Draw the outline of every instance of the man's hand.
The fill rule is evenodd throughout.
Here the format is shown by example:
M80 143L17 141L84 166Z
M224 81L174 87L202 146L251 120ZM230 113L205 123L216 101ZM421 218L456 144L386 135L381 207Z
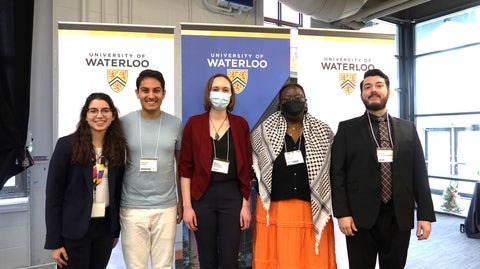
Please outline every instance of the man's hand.
M53 259L57 264L60 268L64 268L63 267L68 265L67 260L68 262L68 256L66 251L64 247L63 247L56 249L52 250L51 255Z
M181 199L177 204L177 224L179 224L183 219L183 205L181 201Z
M338 225L341 232L347 236L354 236L354 232L356 232L358 231L351 216L346 217L338 218Z
M420 240L424 240L428 239L432 229L431 226L431 222L429 221L417 221L417 226L416 235L419 241Z

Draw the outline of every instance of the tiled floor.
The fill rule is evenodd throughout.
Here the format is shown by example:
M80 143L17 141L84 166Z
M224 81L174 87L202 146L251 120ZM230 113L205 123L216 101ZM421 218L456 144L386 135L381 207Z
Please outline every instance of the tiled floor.
M460 198L458 202L462 211L458 216L453 215L448 215L437 213L437 222L432 225L433 231L431 238L426 241L418 241L415 236L415 230L412 230L412 237L409 252L409 260L406 268L416 269L421 268L435 268L433 267L417 267L429 264L424 261L428 258L423 256L422 252L429 253L428 257L434 262L440 258L431 258L437 255L440 257L449 256L449 253L443 254L438 252L445 246L451 246L453 256L456 251L462 253L462 249L467 248L476 253L480 253L480 240L468 239L462 234L458 232L459 225L464 222L464 218L467 214L470 203L470 199ZM340 233L335 219L334 219L337 261L338 269L348 269L348 264L344 235ZM123 261L123 256L120 242L113 250L111 259L107 269L126 269L125 265ZM433 195L432 198L434 202L435 210L440 211L440 206L444 201L442 195ZM183 263L181 259L176 259L175 268L179 269L183 268ZM468 254L457 254L458 259L468 259ZM443 268L453 267L457 264L453 263L449 265L445 263ZM448 242L449 238L447 234L451 234L451 238L456 242ZM469 268L480 268L480 261L478 267L460 267L456 266L463 269Z

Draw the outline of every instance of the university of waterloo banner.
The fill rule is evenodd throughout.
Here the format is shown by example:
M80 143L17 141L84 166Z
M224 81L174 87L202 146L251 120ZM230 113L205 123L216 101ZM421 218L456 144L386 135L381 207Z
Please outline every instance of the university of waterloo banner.
M233 113L244 117L252 130L258 123L276 109L274 105L277 100L278 91L290 77L290 30L283 28L271 28L256 26L197 25L184 23L181 27L182 62L182 117L185 124L190 116L204 112L203 103L203 95L206 82L213 74L220 73L227 74L232 80L236 94L236 102ZM251 268L252 248L252 228L242 233L239 257L240 268ZM199 268L195 241L192 233L184 228L184 241L188 248L184 255L184 265L190 268ZM255 206L255 191L252 191L251 203L252 213Z
M335 132L340 121L359 116L364 113L365 108L360 96L360 83L363 79L363 75L367 70L376 68L381 70L389 76L391 93L387 106L390 115L398 116L398 95L396 91L397 85L397 62L395 58L395 44L394 35L368 33L355 31L310 29L299 29L298 34L297 68L298 76L298 82L305 88L309 112L329 125Z
M127 25L93 24L60 22L58 26L58 96L56 101L58 105L58 137L74 132L80 114L80 110L89 94L96 92L103 92L109 94L120 111L120 116L141 108L140 103L135 94L137 76L143 69L156 69L163 73L166 83L167 94L162 104L162 110L174 114L174 27Z
M203 105L203 96L204 88L209 77L217 73L227 74L233 82L237 100L233 113L243 116L248 122L252 130L262 115L275 98L282 85L290 78L290 29L270 28L258 26L240 26L181 24L182 62L182 116L184 123L190 116L204 112Z

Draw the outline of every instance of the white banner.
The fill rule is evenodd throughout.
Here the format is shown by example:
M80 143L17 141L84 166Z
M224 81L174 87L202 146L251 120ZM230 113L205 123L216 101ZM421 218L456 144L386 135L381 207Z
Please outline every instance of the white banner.
M165 99L162 104L161 109L169 113L174 114L174 27L122 25L75 23L62 23L58 24L58 93L56 102L58 106L58 131L57 138L73 132L79 119L80 111L88 95L94 92L103 92L109 94L120 112L120 116L141 108L140 103L135 94L137 76L143 69L155 69L161 72L164 76L166 83L165 87L167 92Z
M378 68L390 77L390 96L387 106L389 113L394 116L398 116L397 69L397 62L395 58L395 44L394 35L369 33L353 31L337 30L303 29L299 29L297 43L297 61L298 83L304 87L306 94L309 112L316 117L325 122L335 131L340 121L359 116L366 110L362 101L361 102L359 85L363 78L363 74L369 69Z

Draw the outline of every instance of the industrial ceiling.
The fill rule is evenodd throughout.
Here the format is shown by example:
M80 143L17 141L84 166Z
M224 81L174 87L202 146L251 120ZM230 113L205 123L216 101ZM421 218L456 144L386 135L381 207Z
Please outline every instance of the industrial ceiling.
M480 0L463 0L281 0L279 1L294 10L310 16L316 20L330 24L337 28L342 28L359 29L365 26L365 23L375 19L380 19L397 24L409 24L421 22L438 17L467 8L480 5Z

